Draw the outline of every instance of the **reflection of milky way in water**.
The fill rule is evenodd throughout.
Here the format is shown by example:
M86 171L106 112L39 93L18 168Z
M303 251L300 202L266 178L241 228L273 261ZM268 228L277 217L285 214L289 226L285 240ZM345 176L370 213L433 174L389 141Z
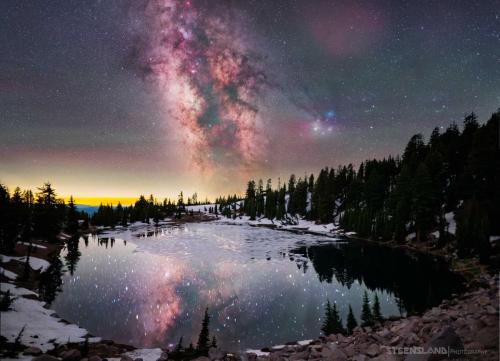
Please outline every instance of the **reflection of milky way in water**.
M355 255L372 253L353 247L350 251L342 250L343 244L331 245L331 238L295 234L245 226L232 226L208 224L191 224L180 228L161 228L156 232L148 232L152 227L94 237L80 243L81 256L73 276L68 274L64 276L63 292L59 294L52 306L62 317L86 327L94 334L107 338L140 346L164 346L175 343L183 335L186 343L196 342L204 308L209 307L212 318L210 329L221 345L229 349L259 347L318 336L326 297L337 302L344 321L350 304L359 316L366 277L369 290L377 287L383 313L387 315L399 314L397 298L393 292L400 292L406 299L398 305L413 307L428 302L432 287L413 295L391 278L390 262L380 262L387 270L371 270L371 274L380 274L381 278L375 281L366 274L356 275L358 265L346 270L342 260L349 259L351 263L368 263ZM410 281L417 274L426 282L429 277L418 270L418 265L403 261L399 274L406 274ZM329 252L320 251L328 246ZM322 259L317 255L329 255Z

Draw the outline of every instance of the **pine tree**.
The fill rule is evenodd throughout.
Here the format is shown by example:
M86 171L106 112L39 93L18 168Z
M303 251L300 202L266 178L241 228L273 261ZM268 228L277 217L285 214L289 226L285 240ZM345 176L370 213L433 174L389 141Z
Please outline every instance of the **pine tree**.
M209 346L210 339L209 336L209 326L210 318L208 312L208 308L206 308L205 311L204 317L202 323L202 328L199 335L197 346L197 350L202 354L206 354L208 350Z
M70 196L70 199L68 203L67 210L67 230L71 233L75 233L78 229L78 213L72 196Z
M328 299L325 308L325 314L323 324L321 328L322 331L325 336L329 335L333 333L332 309L331 304L329 300Z
M437 217L437 211L435 203L434 190L431 178L426 165L422 162L418 167L415 177L414 188L414 201L413 205L415 216L415 225L417 242L426 241L429 233L433 226L435 226L435 220Z
M372 326L373 324L373 318L369 303L369 300L367 291L365 290L363 298L362 312L361 317L361 321L362 321L361 325L364 327Z
M176 350L174 351L178 353L183 351L184 350L183 343L183 336L181 336L177 345L175 349Z
M381 322L383 321L383 317L381 313L380 305L378 296L375 292L373 307L372 308L372 313L373 321L376 322Z
M342 324L342 322L338 312L337 309L336 303L333 303L333 305L331 308L332 331L333 334L344 333L345 333L345 330Z
M347 329L347 334L352 334L355 327L356 329L357 325L357 321L353 313L353 311L351 305L349 305L349 312L347 318L347 325L346 323Z
M217 341L215 336L215 334L212 338L211 346L209 347L216 348L217 348Z

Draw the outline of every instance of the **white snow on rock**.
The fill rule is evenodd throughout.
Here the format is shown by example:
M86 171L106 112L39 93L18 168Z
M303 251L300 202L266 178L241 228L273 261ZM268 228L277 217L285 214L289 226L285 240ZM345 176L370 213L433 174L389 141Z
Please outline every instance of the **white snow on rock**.
M84 342L84 336L89 332L73 324L67 324L60 319L53 316L54 311L44 308L44 302L20 297L15 299L12 306L12 310L1 313L0 333L10 342L14 341L24 326L24 330L21 336L21 344L28 346L36 346L45 352L54 348L54 343L61 344L69 342ZM100 338L91 338L88 342L98 342ZM38 338L33 337L38 335Z
M17 274L8 270L4 269L5 268L0 267L0 275L2 275L9 279L14 280L17 278Z
M42 249L46 249L48 247L39 244L33 243L31 243L32 247L34 247ZM29 242L17 242L17 244L21 244L27 246L31 245L30 244Z
M151 349L137 349L133 351L125 353L133 359L140 358L144 361L155 361L159 359L163 351L159 348L155 348Z
M340 231L337 225L332 223L326 224L317 224L314 222L298 218L291 218L293 224L287 224L286 222L278 220L271 220L266 218L262 218L251 221L249 216L239 216L233 219L231 218L221 217L213 222L215 223L228 224L247 224L253 226L265 226L270 225L274 226L278 229L285 230L304 231L317 233L319 234L332 236L334 231Z
M265 352L257 349L248 349L244 352L247 353L252 353L258 356L268 356L269 354L269 352Z
M445 218L448 224L448 231L449 233L454 235L456 232L456 223L454 218L455 216L454 212L450 212L445 214Z
M297 343L302 346L308 345L313 341L311 338L310 340L306 340L298 341Z
M208 213L210 207L214 208L215 206L215 204L204 204L202 205L192 205L186 206L186 210L189 211L197 212Z
M16 296L30 295L34 295L37 296L38 294L30 290L24 288L18 287L10 283L0 283L0 288L1 292L5 292L10 291L11 295Z
M29 264L32 269L35 270L42 272L46 271L50 266L50 264L48 261L38 258L30 256L29 260ZM9 261L13 260L21 262L25 262L26 261L26 257L25 256L19 257L14 257L2 255L0 255L1 261L1 262L6 263L11 262Z

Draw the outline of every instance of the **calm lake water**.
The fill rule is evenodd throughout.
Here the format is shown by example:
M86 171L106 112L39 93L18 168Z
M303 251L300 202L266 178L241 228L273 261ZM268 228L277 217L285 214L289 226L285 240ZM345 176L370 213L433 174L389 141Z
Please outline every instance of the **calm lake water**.
M211 315L210 332L226 350L238 350L276 345L289 341L315 338L319 335L326 299L336 303L345 323L349 303L359 321L363 292L367 289L371 299L377 292L384 317L422 311L460 289L460 281L438 259L413 255L400 250L389 249L369 243L309 235L303 235L257 227L208 223L179 226L137 227L125 231L86 237L71 243L45 278L41 293L61 317L88 329L92 334L141 347L174 345L182 335L185 343L196 342L204 310L207 306Z

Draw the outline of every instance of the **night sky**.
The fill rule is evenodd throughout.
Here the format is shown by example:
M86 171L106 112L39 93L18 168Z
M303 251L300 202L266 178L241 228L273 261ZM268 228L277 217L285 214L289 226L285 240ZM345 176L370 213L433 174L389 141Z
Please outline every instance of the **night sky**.
M0 2L0 181L10 187L33 188L50 179L62 196L93 197L126 197L152 193L158 196L175 196L182 188L188 195L196 191L202 197L243 191L247 178L287 177L292 172L300 176L325 166L332 166L400 153L411 134L422 132L427 138L434 126L445 127L453 121L460 122L466 112L475 111L483 122L500 106L500 1L272 1L159 0L139 1L34 1L8 0Z

